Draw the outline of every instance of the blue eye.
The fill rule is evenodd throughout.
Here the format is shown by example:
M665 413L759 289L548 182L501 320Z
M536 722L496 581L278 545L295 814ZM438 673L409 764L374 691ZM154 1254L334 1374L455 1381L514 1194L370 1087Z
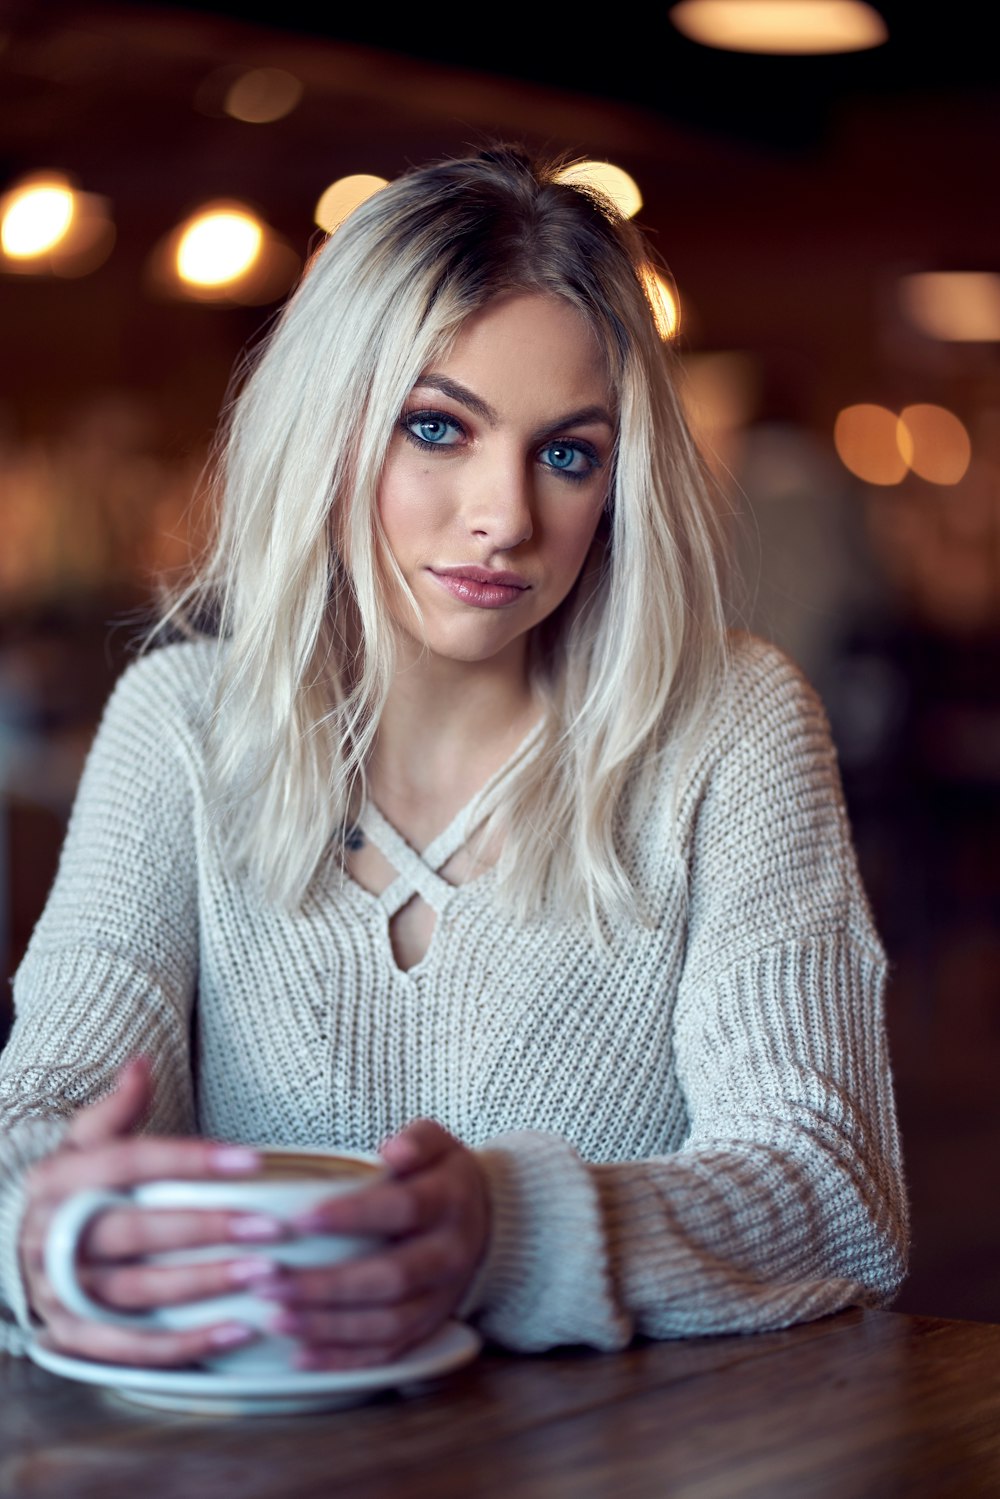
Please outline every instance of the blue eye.
M577 443L552 442L540 451L543 464L573 479L582 479L588 477L599 465L597 456L592 450Z
M405 414L401 422L405 432L421 446L447 447L455 445L464 435L458 422L441 413L427 412Z

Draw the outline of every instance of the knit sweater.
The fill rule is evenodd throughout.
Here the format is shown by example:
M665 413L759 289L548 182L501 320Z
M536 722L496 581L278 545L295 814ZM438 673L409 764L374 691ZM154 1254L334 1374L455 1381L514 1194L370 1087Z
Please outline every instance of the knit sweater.
M8 1346L22 1348L31 1328L16 1249L26 1165L54 1147L70 1113L107 1090L122 1062L140 1051L153 1061L156 1104L147 1128L249 1142L370 1150L417 1115L434 1117L479 1154L493 1207L490 1247L459 1312L500 1344L525 1351L572 1343L617 1350L638 1333L657 1338L767 1329L892 1297L906 1268L907 1216L882 1010L885 963L857 872L828 726L817 698L788 660L761 641L741 639L696 755L661 755L652 792L622 816L620 856L648 916L596 944L586 923L546 916L518 924L497 901L493 871L457 888L432 875L456 840L399 859L410 866L385 896L374 896L330 863L294 912L267 903L247 878L228 867L208 798L205 748L216 646L211 641L165 647L128 667L109 701L82 778L54 886L15 981L16 1024L0 1062L0 1303ZM392 907L419 881L424 866L440 911L430 948L408 972L395 965L387 926Z

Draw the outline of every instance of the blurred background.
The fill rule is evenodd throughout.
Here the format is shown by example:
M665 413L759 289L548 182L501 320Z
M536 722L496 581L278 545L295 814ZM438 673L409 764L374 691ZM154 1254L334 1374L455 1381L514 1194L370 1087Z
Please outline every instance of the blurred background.
M899 1305L912 1311L1000 1321L1000 1199L993 1188L1000 1144L1000 928L1000 209L996 187L1000 84L980 7L779 0L779 32L749 34L757 5L693 0L645 13L641 25L600 15L589 24L564 12L409 10L281 4L0 3L0 1044L7 1030L12 976L49 888L78 775L103 702L150 615L157 577L175 577L197 556L208 529L198 480L235 363L264 332L310 251L361 196L413 164L500 137L620 168L615 184L662 258L663 335L675 346L690 417L713 467L738 566L731 589L733 618L782 644L822 692L833 725L864 875L892 963L888 1018L913 1205L913 1270Z

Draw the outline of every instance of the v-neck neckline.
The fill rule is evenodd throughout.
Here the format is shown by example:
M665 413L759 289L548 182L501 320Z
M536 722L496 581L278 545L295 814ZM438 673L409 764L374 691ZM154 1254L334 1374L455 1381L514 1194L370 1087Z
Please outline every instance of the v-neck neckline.
M453 885L438 872L465 843L482 820L481 810L485 801L507 775L537 752L545 716L541 716L519 743L512 753L422 851L415 849L369 797L358 818L357 827L370 839L396 874L378 894L357 880L345 866L344 877L366 902L378 906L385 921L385 936L393 969L405 979L417 978L427 966L438 942L444 910L456 896L480 885L494 873L492 864L475 878ZM436 919L427 948L417 963L408 968L400 968L393 954L390 927L393 917L417 895L434 910Z
M383 812L371 798L367 798L357 823L363 832L371 832L372 840L391 864L395 861L387 850L382 848L378 835L382 835L409 862L415 859L435 873L464 845L481 820L481 807L500 782L519 764L535 751L544 720L543 714L519 742L511 754L459 810L444 828L437 833L422 850L416 848ZM404 872L395 864L398 873Z

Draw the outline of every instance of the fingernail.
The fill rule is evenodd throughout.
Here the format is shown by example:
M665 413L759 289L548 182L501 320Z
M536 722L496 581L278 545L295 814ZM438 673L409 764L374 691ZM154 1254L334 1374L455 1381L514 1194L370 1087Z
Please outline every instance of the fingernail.
M251 1241L272 1241L284 1239L289 1235L286 1224L279 1219L257 1214L234 1215L230 1220L229 1228L230 1237L236 1240Z
M228 1278L236 1284L246 1284L258 1281L277 1278L282 1268L274 1262L263 1258L256 1257L230 1262L227 1271Z
M244 1324L234 1323L220 1325L210 1333L210 1343L214 1346L222 1348L233 1347L247 1343L258 1336L257 1330Z
M213 1169L223 1174L236 1174L247 1173L259 1169L260 1163L259 1153L251 1148L231 1145L219 1145L210 1152L210 1163Z

